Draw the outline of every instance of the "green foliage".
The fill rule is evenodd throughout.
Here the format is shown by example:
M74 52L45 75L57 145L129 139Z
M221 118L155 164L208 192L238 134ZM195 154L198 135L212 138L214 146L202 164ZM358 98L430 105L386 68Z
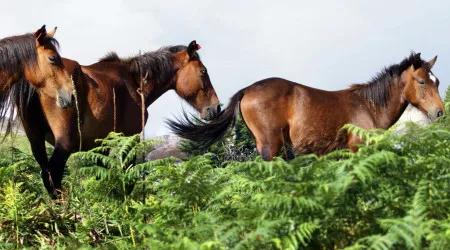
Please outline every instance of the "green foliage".
M446 92L444 100L443 100L445 104L446 104L450 103L450 86L448 86Z
M50 201L40 180L38 167L29 155L17 150L3 152L0 169L0 248L37 248L174 249L450 249L450 119L445 116L431 125L423 127L409 123L401 136L393 131L365 131L350 124L343 128L367 140L355 154L345 150L336 151L322 157L311 155L300 156L288 162L281 158L266 163L259 157L252 161L242 162L229 161L216 168L217 155L212 153L192 157L184 163L177 159L166 159L149 162L142 161L143 152L148 152L151 142L140 142L139 136L126 137L113 133L101 142L101 146L90 151L74 154L69 161L70 173L65 177L63 198L57 203Z
M187 156L191 157L200 156L209 153L213 153L212 164L215 167L219 167L223 164L229 161L245 161L254 160L257 154L256 151L256 146L252 134L251 134L241 116L239 115L233 128L230 128L229 132L221 139L216 142L206 149L203 149L197 142L188 140L183 140L181 144L180 148Z

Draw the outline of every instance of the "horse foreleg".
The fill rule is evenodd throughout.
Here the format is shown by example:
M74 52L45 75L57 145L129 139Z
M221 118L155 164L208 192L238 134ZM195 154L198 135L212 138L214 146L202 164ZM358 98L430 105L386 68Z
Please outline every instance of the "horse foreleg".
M41 177L43 181L45 187L50 194L54 192L53 186L51 182L51 178L48 171L48 158L45 145L45 134L49 129L46 124L44 116L39 108L38 104L34 103L33 105L29 105L29 110L26 112L24 112L21 122L26 135L29 141L32 153L35 159L40 166L41 170Z
M269 161L273 160L273 157L277 156L283 143L280 136L274 136L272 137L267 137L263 139L262 139L255 137L257 149L258 153L260 154L264 161Z
M54 192L53 184L51 182L51 178L48 169L48 159L45 144L45 139L42 135L42 137L33 135L34 136L28 136L33 156L40 166L41 168L41 177L43 181L45 187L47 191L51 194Z
M71 150L70 149L70 143L61 143L56 140L54 150L48 164L48 171L50 172L51 180L54 188L52 194L55 191L60 193L62 190L62 180L64 175L64 171L66 163L70 155Z

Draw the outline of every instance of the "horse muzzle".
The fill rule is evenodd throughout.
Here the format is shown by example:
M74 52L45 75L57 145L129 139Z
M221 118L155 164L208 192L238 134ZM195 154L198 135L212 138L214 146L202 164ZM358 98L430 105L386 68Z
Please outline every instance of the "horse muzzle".
M427 111L427 114L429 118L433 121L440 117L444 115L444 110L441 108L436 108L434 109L429 110L431 111Z
M72 91L65 91L59 90L57 94L57 100L56 102L57 106L63 109L64 109L68 108L72 106L74 101L74 97Z
M201 115L201 118L204 120L209 121L214 119L217 118L221 111L221 107L220 104L216 104L218 105L212 105L205 107Z

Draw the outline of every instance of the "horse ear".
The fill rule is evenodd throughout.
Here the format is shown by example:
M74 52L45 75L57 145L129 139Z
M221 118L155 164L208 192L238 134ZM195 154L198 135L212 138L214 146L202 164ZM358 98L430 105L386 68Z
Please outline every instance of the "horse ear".
M437 54L435 57L428 62L427 62L430 68L432 68L434 65L437 59Z
M48 36L53 37L54 37L54 35L57 29L56 25L52 30L47 33Z
M195 55L196 51L200 49L201 47L200 45L196 43L196 40L194 40L188 45L187 52L188 53L190 58L191 58Z
M36 44L36 46L39 46L43 44L44 42L45 37L47 36L46 27L44 24L43 26L34 33Z

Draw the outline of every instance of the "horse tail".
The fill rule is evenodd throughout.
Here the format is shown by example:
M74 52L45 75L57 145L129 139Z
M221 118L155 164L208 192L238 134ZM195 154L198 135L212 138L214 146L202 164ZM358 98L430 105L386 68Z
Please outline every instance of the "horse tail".
M30 84L27 80L23 78L16 83L4 94L0 96L0 128L3 129L6 125L5 133L3 139L4 140L8 135L12 133L17 120L23 121L25 115L29 106L32 102L37 100L38 94L35 89Z
M217 118L209 122L204 122L197 118L191 121L185 111L183 111L183 118L177 118L176 121L166 120L166 123L172 131L172 132L181 137L187 139L200 143L202 149L208 147L218 140L223 137L230 127L234 126L239 108L239 104L245 93L245 88L233 95L226 109L221 112Z

